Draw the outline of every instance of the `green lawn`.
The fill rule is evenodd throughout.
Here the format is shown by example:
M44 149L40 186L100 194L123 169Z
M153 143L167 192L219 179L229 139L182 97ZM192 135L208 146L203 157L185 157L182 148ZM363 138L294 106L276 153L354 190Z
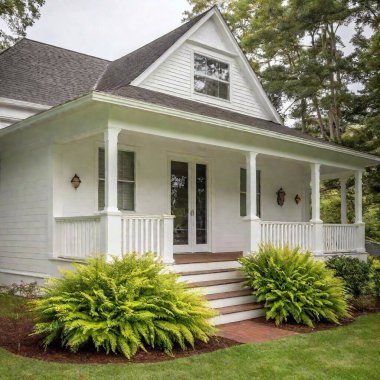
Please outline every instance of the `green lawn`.
M125 365L121 364L93 365L65 364L51 363L20 357L0 348L0 379L71 379L135 379L171 379L175 380L184 379L287 379L380 379L380 314L373 314L362 317L351 325L328 331L296 336L267 343L244 345L183 359L155 364L137 364Z

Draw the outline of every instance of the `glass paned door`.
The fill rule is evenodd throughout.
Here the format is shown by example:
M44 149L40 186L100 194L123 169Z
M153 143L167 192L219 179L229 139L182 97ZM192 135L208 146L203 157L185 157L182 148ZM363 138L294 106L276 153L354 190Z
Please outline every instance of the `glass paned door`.
M171 211L172 215L175 215L174 222L173 241L174 245L188 246L189 242L189 185L189 164L185 162L171 161Z
M174 252L197 252L208 251L208 188L207 167L205 164L176 161L171 161L171 213L175 216L174 223L173 234Z

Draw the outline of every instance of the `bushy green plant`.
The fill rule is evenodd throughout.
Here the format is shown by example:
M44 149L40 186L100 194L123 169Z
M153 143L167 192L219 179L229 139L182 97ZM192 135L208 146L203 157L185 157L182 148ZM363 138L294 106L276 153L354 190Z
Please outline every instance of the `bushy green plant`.
M63 277L50 279L44 289L42 298L32 302L32 307L39 317L39 321L35 326L34 332L47 334L43 341L45 347L54 341L60 341L62 345L75 352L84 345L92 344L97 349L103 348L107 352L121 353L130 359L140 349L144 350L147 346L162 350L170 355L175 344L185 349L187 345L193 346L196 339L207 342L214 329L207 320L215 314L199 294L186 288L186 285L177 282L177 275L164 270L164 265L154 260L153 254L146 254L139 258L134 253L107 263L104 257L90 259L86 265L77 264L75 271L63 271Z
M338 323L340 318L349 316L347 303L345 297L343 281L333 275L332 271L325 268L324 262L314 260L310 252L300 253L299 249L277 248L268 245L261 246L258 253L239 259L247 276L246 284L251 287L259 302L263 302L267 319L274 319L277 325L289 320L293 320L297 322L312 326L315 321L325 320Z
M362 261L357 258L355 258L344 256L336 256L327 260L326 264L327 268L332 269L338 277L343 279L346 285L347 290L355 297L363 296L369 293L369 287L371 279L371 264L368 262Z

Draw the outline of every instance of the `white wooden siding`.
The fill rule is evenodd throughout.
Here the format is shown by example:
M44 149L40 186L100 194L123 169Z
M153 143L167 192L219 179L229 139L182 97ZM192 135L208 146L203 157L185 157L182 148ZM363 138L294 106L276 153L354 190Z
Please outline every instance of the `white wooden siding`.
M231 85L230 92L230 101L225 101L197 94L193 96L192 81L192 77L193 73L192 66L194 51L199 51L196 46L189 43L185 43L176 51L151 74L140 86L152 90L184 98L198 101L248 115L269 120L270 118L266 110L262 107L258 101L257 96L250 87L238 64L237 58L225 57L226 61L230 62L230 81ZM208 56L215 56L214 52L210 51ZM203 49L200 54L206 54ZM223 59L218 55L217 59Z
M34 149L17 150L8 155L3 155L0 164L0 268L13 270L38 272L41 268L41 260L45 259L48 245L49 190L51 186L49 182L48 153L48 147Z

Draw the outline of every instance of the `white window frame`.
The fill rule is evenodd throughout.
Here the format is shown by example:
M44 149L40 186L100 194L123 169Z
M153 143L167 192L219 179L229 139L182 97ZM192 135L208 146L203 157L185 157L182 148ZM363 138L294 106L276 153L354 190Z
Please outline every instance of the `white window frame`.
M216 56L200 50L192 50L191 57L191 93L193 98L200 100L204 100L205 97L213 101L222 105L228 103L232 103L232 64L231 60L224 57ZM227 64L229 69L229 82L217 79L204 75L204 77L212 80L219 81L223 83L228 83L229 87L229 95L228 99L221 98L216 96L205 94L195 91L194 82L194 78L196 74L194 67L195 58L195 54L197 54L217 61L223 63Z
M118 145L118 152L121 151L130 152L134 154L134 181L122 180L118 178L117 182L134 183L134 192L133 203L134 207L133 210L127 210L121 209L120 212L124 214L132 213L136 213L136 205L137 195L136 197L137 189L137 149L134 147L126 146L122 145ZM105 182L105 178L99 178L99 149L105 149L104 144L98 144L96 147L96 184L97 188L96 197L96 209L100 212L104 210L99 209L99 181L102 180Z
M240 217L244 218L247 217L247 205L248 207L247 198L247 171L246 167L241 166L239 169L239 211ZM257 168L256 172L256 180L257 179L257 174L258 172L259 174L260 181L259 186L256 185L256 198L257 215L260 219L262 215L262 198L261 194L262 184L262 173L261 169ZM246 187L245 191L241 191L241 178L240 174L242 169L246 171ZM245 215L241 215L241 194L246 194L246 204Z

